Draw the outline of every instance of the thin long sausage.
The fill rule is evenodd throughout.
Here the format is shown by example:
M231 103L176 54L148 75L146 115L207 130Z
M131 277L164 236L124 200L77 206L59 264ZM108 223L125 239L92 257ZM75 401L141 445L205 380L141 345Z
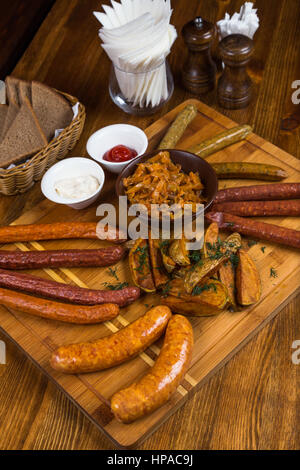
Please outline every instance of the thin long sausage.
M0 243L8 243L32 241L60 239L98 239L105 240L116 243L122 243L127 240L127 236L117 229L113 229L112 227L103 227L100 223L94 222L57 222L59 223L47 224L19 225L14 226L0 227Z
M218 191L214 202L218 203L230 201L239 201L262 200L275 200L296 199L300 198L300 183L276 183L272 184L268 184L247 186L228 188Z
M247 162L224 162L220 163L212 163L212 167L213 167L219 179L232 179L236 178L241 179L253 179L271 181L280 181L288 176L287 172L283 169L279 167L273 165L267 164Z
M148 373L137 383L132 384L131 386L114 394L111 400L111 409L117 420L126 423L130 423L142 417L151 413L168 401L170 397L183 379L192 358L193 342L193 331L190 322L184 317L180 315L175 315L170 320L167 328L164 343L160 353L154 365Z
M121 306L125 306L133 302L139 298L140 294L140 289L136 287L129 287L119 290L98 290L83 288L76 286L61 283L41 278L27 274L0 269L0 286L2 287L25 292L40 296L68 302L75 304L88 305L98 305L108 303L113 303Z
M97 324L115 318L119 313L119 307L114 304L106 304L94 306L76 306L47 300L0 288L0 304L11 309L32 315L48 319L77 324Z
M267 201L250 201L230 202L226 202L214 204L211 210L218 212L225 212L233 214L233 215L250 217L263 216L300 216L300 199L295 200L289 200Z
M157 306L148 311L147 313L123 329L113 334L94 342L74 344L60 347L52 354L50 363L53 368L64 373L74 374L92 372L106 369L120 364L133 358L146 349L162 335L172 314L169 308L164 306Z
M0 250L0 268L9 269L30 269L53 268L58 268L62 267L66 268L83 267L103 267L113 265L122 259L127 250L123 245L119 245L110 247L93 250L61 250L39 251L29 251L25 252L19 251L14 251Z
M174 121L171 125L166 134L159 145L158 149L167 149L174 148L184 133L184 132L188 126L194 119L197 115L198 111L196 105L190 104L185 107L178 115Z
M222 212L210 212L205 215L206 220L209 222L214 222L218 223L219 228L230 231L237 232L244 235L255 238L289 246L289 247L300 248L300 231L290 229L272 224L256 221L252 219L239 217L234 215Z
M201 158L205 158L210 155L219 151L235 143L245 139L252 131L252 128L248 125L243 125L227 129L223 132L201 142L188 149L188 152L190 152L200 156Z

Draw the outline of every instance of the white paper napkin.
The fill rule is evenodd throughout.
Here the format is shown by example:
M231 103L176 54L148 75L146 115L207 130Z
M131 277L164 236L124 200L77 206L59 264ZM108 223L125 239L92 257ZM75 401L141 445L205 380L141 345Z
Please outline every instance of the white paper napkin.
M103 5L104 12L93 12L102 26L99 32L103 48L115 66L116 77L122 92L126 99L134 105L156 107L161 100L167 98L167 78L165 61L177 36L176 29L170 23L172 12L170 0L121 0L121 3L111 0L111 6Z

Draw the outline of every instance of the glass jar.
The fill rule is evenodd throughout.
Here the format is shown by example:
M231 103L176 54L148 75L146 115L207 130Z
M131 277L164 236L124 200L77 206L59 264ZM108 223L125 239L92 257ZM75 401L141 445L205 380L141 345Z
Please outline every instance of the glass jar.
M174 83L172 74L168 63L164 60L161 64L154 68L136 72L129 72L121 69L114 64L112 64L109 83L109 92L111 97L115 104L125 112L130 114L141 115L149 115L158 111L172 96L174 89Z

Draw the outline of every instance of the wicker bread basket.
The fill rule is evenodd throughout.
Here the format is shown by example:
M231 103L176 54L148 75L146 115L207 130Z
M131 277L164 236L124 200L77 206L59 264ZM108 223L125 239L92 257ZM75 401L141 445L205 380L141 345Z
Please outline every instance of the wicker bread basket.
M71 149L75 146L81 135L84 126L86 114L84 106L80 103L77 117L62 132L57 138L52 140L49 144L25 163L18 164L13 168L4 170L0 170L0 193L6 195L14 195L23 193L30 189L34 183L40 180L48 168L53 165L56 161L63 159ZM72 96L55 90L69 101L72 107L79 101Z

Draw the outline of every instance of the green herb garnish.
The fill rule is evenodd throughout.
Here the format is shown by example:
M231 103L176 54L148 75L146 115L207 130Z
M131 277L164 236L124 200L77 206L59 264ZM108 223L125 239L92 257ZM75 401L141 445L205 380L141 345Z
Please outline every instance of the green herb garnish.
M274 268L270 268L270 277L277 278L278 276L277 272Z
M119 280L119 278L117 274L117 268L113 269L110 267L108 270L110 276L116 278L114 279Z
M264 254L265 252L266 247L264 245L262 248L261 246L261 250Z
M236 254L232 253L230 256L230 261L233 267L236 268L238 266L239 260L239 256Z
M192 296L197 296L201 294L202 292L207 291L213 289L215 293L217 290L217 288L215 284L211 283L211 284L198 285L194 287L193 291L192 292Z
M134 254L139 254L139 266L136 268L135 269L141 274L143 273L143 269L147 263L148 255L148 247L147 245L143 247L139 247L135 250Z
M248 243L248 247L250 247L250 248L258 243L257 241L253 240L248 240L247 245Z
M130 285L126 282L122 282L124 283L119 282L115 284L111 284L106 282L102 284L109 290L115 291L124 289L125 288L129 286Z
M190 257L191 262L195 263L199 263L200 260L201 262L201 252L196 250L192 251L189 255L189 259Z
M159 247L161 251L165 254L167 254L167 249L169 245L169 240L163 240L165 241L161 241L159 244Z

